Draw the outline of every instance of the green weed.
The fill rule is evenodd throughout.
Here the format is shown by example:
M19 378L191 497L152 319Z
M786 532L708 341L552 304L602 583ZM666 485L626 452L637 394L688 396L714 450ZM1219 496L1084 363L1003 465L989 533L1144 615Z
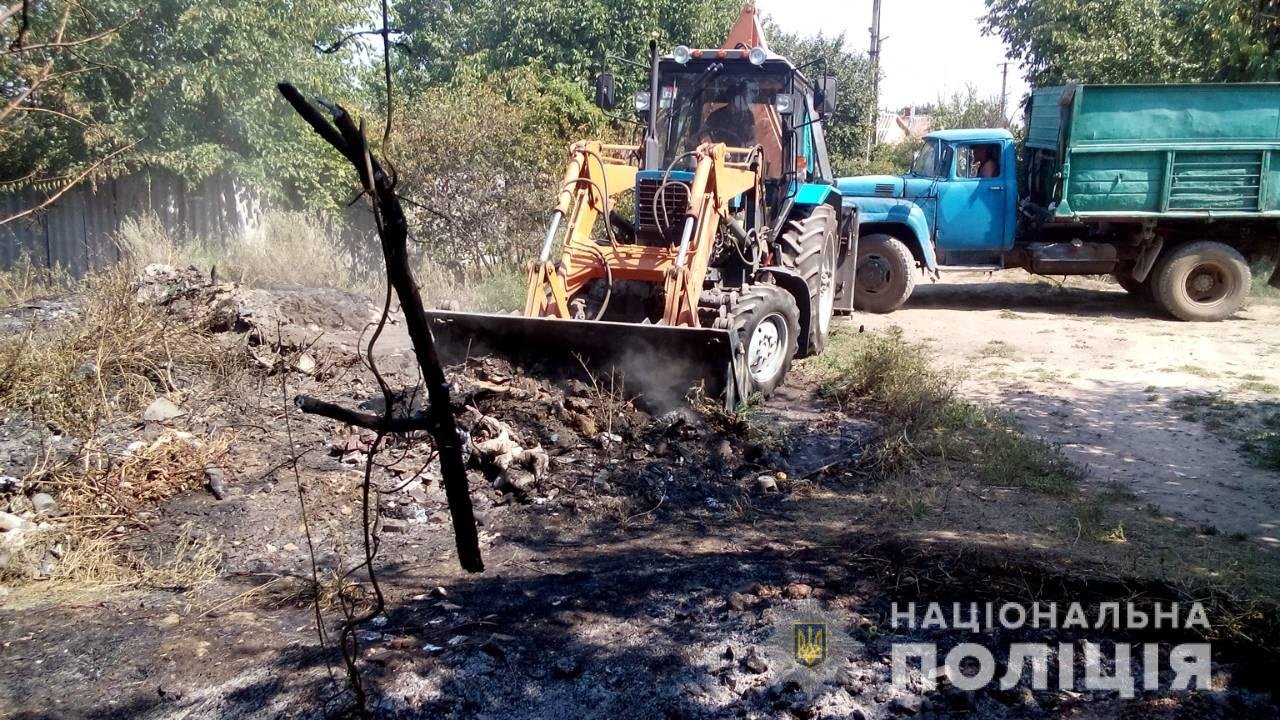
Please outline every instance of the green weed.
M997 486L1020 487L1055 495L1069 495L1084 475L1084 469L1069 460L1060 448L1026 434L1010 416L954 397L954 381L946 372L935 368L927 351L921 345L905 340L898 329L872 334L835 333L826 352L807 365L819 382L820 393L843 406L854 405L865 407L883 419L885 431L876 455L884 476L900 477L915 469L923 458L964 461L973 465L985 482Z

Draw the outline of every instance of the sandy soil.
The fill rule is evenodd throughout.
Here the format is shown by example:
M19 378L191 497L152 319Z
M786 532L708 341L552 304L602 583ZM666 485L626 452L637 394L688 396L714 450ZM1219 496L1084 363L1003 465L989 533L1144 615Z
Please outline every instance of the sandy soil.
M1280 375L1280 303L1258 299L1231 320L1203 325L1169 320L1153 304L1133 298L1113 284L1089 279L1072 279L1062 286L1015 271L1002 274L954 274L937 283L922 282L905 308L891 315L855 317L867 330L900 327L908 338L929 342L942 363L954 366L961 395L1009 410L1031 431L1061 446L1074 459L1089 466L1091 483L1102 489L1129 491L1144 503L1193 525L1247 533L1261 543L1280 543L1280 473L1251 466L1235 442L1221 438L1169 405L1172 400L1192 394L1217 393L1246 404L1273 399Z

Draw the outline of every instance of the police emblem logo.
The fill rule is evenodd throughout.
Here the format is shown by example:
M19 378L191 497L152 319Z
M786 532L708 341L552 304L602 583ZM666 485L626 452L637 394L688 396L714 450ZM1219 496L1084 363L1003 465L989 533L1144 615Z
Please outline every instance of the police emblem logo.
M809 697L817 697L826 682L834 679L847 660L863 652L862 645L841 629L850 625L848 617L824 610L819 603L809 598L781 606L772 627L769 643L763 648L768 656L771 667L776 667L783 683L796 683Z
M827 660L827 627L825 622L794 622L793 627L793 659L802 666L812 669L821 665Z

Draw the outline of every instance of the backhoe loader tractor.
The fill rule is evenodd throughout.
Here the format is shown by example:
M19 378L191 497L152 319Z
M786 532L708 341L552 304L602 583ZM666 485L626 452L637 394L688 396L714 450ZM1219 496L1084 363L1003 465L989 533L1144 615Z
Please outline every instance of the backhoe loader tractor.
M597 377L621 372L628 396L641 396L652 405L668 404L698 387L732 406L758 395L767 396L782 382L794 358L823 351L836 309L851 310L857 222L852 208L842 208L825 147L822 121L835 108L835 79L823 76L811 83L792 62L769 51L753 5L746 5L722 48L692 49L680 45L663 57L651 43L648 88L634 94L634 107L645 124L642 144L624 146L585 140L574 144L539 256L530 262L526 304L518 316L437 311L431 314L437 343L452 357L490 353L508 356L522 366L585 366ZM614 77L605 73L596 79L596 102L608 111L617 105Z

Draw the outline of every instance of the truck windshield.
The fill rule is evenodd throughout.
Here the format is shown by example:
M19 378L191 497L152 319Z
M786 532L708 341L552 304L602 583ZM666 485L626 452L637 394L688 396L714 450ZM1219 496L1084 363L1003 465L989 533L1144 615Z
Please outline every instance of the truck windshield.
M765 74L752 66L747 73L725 67L719 70L698 70L665 74L661 82L657 134L663 144L664 166L706 142L722 142L732 147L749 147L759 144L764 148L765 176L779 174L782 149L782 123L774 105L775 96L786 91L785 78ZM689 163L681 162L680 167L688 167Z
M936 178L945 176L950 162L951 155L949 147L935 139L926 139L922 148L915 156L909 173L915 176Z

